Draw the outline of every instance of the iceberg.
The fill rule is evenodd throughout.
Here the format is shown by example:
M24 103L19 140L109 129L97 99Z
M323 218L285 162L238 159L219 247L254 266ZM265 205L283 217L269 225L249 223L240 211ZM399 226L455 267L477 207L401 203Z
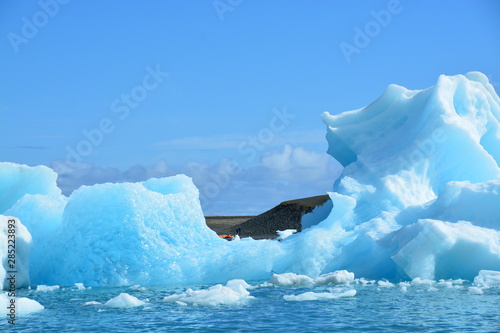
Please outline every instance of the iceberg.
M353 200L354 208L336 222L351 238L340 255L328 264L330 268L340 267L369 278L412 279L418 277L429 279L463 278L472 279L482 269L498 270L500 266L500 222L498 218L500 203L500 99L484 74L473 72L465 75L441 76L435 86L421 91L412 91L392 84L378 100L365 108L336 115L322 114L328 129L329 153L344 165L343 173L334 185L335 198L333 210Z
M481 270L478 275L474 278L474 285L484 287L500 286L500 271Z
M322 118L327 130L328 152L345 167L330 192L331 204L311 216L302 232L289 235L281 241L253 240L230 242L221 239L206 226L197 189L188 177L181 175L135 183L103 184L81 187L66 198L56 186L57 175L47 167L30 167L9 163L0 163L0 183L4 194L0 198L0 214L19 218L27 228L20 227L20 241L24 239L22 261L27 268L20 272L22 284L70 286L78 282L90 286L144 285L164 284L179 285L224 283L229 280L264 281L271 279L279 285L315 284L316 279L351 281L354 275L367 279L393 282L462 279L472 280L482 271L500 271L500 99L484 74L473 72L464 75L440 76L435 85L423 90L411 90L395 85L389 86L380 98L364 108L335 115L324 113ZM190 303L195 291L178 298L179 302ZM231 294L234 289L220 285L217 292ZM0 250L3 266L7 255L3 246ZM5 218L2 218L2 245L5 237ZM0 280L5 281L5 265L0 271Z

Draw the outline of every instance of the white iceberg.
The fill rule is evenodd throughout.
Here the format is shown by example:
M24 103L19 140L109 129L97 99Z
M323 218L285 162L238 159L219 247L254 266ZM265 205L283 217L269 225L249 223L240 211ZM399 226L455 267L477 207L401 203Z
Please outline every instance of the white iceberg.
M474 279L473 283L477 286L483 286L487 287L494 286L500 286L500 271L481 270L478 275Z
M104 305L108 307L117 308L129 308L141 306L147 303L144 302L135 297L126 293L120 293L119 295L107 301ZM86 303L85 305L90 305L90 303ZM98 304L95 302L91 304Z
M163 302L176 303L183 306L189 305L200 306L208 306L229 305L242 304L253 298L247 290L250 286L243 280L231 280L224 286L220 284L207 288L209 289L197 290L187 289L186 293L177 294L164 297Z
M59 287L61 286L57 285L51 286L43 285L37 285L35 292L52 292L61 288Z
M30 299L26 297L9 297L7 293L0 293L0 314L5 315L9 318L9 314L13 313L15 319L15 316L28 314L40 311L44 309L44 306L34 300ZM10 310L13 306L13 312Z

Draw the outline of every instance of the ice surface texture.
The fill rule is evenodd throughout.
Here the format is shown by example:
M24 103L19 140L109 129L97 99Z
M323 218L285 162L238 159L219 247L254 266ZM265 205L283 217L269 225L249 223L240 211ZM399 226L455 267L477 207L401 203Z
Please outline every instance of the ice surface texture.
M314 279L323 274L345 269L359 277L391 280L475 278L481 270L500 271L500 100L484 74L473 72L465 75L441 76L433 87L420 91L412 91L396 85L390 85L380 98L365 108L336 115L323 114L330 154L345 167L330 194L334 208L324 221L309 221L310 227L279 242L268 240L257 241L245 239L229 242L220 239L205 224L196 188L188 177L182 175L138 183L104 184L79 188L67 199L55 185L56 174L48 168L19 166L9 163L0 164L1 214L18 217L31 233L33 244L29 275L33 284L66 285L82 282L86 285L181 284L225 282L232 279L267 280L274 274L293 273ZM3 265L6 255L1 251Z

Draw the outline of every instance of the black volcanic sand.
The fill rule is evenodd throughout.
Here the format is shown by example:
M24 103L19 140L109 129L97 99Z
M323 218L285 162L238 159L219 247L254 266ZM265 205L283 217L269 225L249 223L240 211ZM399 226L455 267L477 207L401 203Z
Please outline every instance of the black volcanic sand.
M230 228L234 226L239 225L255 217L256 216L205 216L207 226L218 234L218 235L225 234L226 229ZM230 233L233 234L235 233Z
M251 237L255 239L273 239L277 237L276 230L297 229L298 233L302 230L301 222L302 216L312 211L315 207L320 206L330 200L329 195L322 195L320 196L310 197L282 202L277 206L257 216L210 216L206 217L207 226L213 230L218 234L235 234L238 228L241 230L240 237Z

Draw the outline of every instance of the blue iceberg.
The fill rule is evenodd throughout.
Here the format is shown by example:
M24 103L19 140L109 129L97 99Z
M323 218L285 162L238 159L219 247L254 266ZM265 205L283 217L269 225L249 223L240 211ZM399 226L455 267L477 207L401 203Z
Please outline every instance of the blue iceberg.
M292 273L315 278L335 271L346 270L360 277L395 281L421 279L472 279L482 271L500 271L500 99L483 73L472 72L465 75L441 76L435 86L417 92L394 85L389 86L380 98L365 108L336 115L324 113L322 117L327 127L328 152L345 167L329 195L333 204L329 214L320 214L322 221L306 221L307 228L280 241L243 239L230 242L221 239L206 226L199 200L199 193L189 177L180 175L137 183L103 184L82 187L66 198L56 186L56 174L47 167L30 167L8 163L0 164L1 193L10 193L0 198L0 214L14 217L27 228L23 254L27 277L23 284L70 285L81 283L91 286L170 284L174 285L224 283L233 279L268 281L274 274ZM0 276L5 275L6 253L0 251L4 266Z

